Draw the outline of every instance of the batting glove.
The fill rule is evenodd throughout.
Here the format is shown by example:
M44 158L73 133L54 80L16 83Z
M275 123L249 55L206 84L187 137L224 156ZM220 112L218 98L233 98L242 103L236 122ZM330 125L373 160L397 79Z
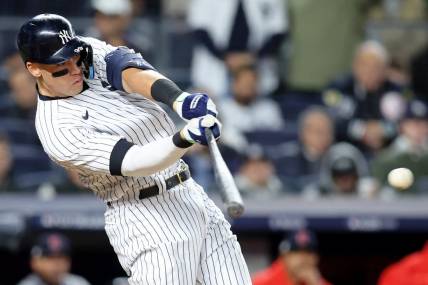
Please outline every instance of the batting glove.
M220 136L222 124L212 115L205 115L204 117L191 119L187 124L180 132L180 136L187 141L191 143L198 143L203 145L207 145L207 139L205 135L205 129L208 128L210 129L215 139L218 139Z
M206 94L202 93L197 93L191 94L184 92L173 102L173 109L177 112L180 117L186 121L188 121L194 118L199 118L209 114L215 117L217 116L216 106L212 100Z

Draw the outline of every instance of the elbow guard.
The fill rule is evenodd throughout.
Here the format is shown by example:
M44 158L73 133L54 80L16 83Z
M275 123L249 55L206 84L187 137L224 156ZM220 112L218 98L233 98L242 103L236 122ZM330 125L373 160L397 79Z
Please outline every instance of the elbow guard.
M111 86L117 90L124 91L122 83L122 71L128 68L132 67L145 70L148 69L154 70L153 66L148 63L139 53L135 53L133 50L126 47L118 47L117 49L109 53L105 56L106 66L107 79Z

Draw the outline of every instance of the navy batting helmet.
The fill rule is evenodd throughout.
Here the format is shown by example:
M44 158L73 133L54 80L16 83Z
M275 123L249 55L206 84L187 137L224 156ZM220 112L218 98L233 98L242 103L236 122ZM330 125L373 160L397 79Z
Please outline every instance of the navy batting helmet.
M44 64L57 64L68 60L75 55L81 55L81 62L83 62L87 72L93 73L92 60L92 50L90 45L81 40L75 33L70 22L65 18L59 15L51 14L41 14L34 17L22 25L17 36L17 45L24 62L34 62Z

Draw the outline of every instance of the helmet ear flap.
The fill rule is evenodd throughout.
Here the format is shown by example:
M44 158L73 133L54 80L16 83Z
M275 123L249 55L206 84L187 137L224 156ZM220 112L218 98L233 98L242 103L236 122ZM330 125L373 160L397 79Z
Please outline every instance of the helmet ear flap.
M84 43L83 45L83 49L80 53L80 58L78 62L77 61L77 65L81 65L83 70L84 77L90 80L94 79L94 75L93 56L93 51L91 45Z

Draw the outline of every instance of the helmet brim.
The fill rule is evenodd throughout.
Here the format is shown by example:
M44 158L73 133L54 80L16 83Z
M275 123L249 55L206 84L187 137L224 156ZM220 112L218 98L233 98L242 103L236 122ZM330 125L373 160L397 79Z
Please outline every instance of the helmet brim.
M39 63L46 64L59 64L64 62L68 60L74 56L79 55L80 53L83 49L82 42L78 37L74 37L74 38L67 42L64 46L43 62Z

